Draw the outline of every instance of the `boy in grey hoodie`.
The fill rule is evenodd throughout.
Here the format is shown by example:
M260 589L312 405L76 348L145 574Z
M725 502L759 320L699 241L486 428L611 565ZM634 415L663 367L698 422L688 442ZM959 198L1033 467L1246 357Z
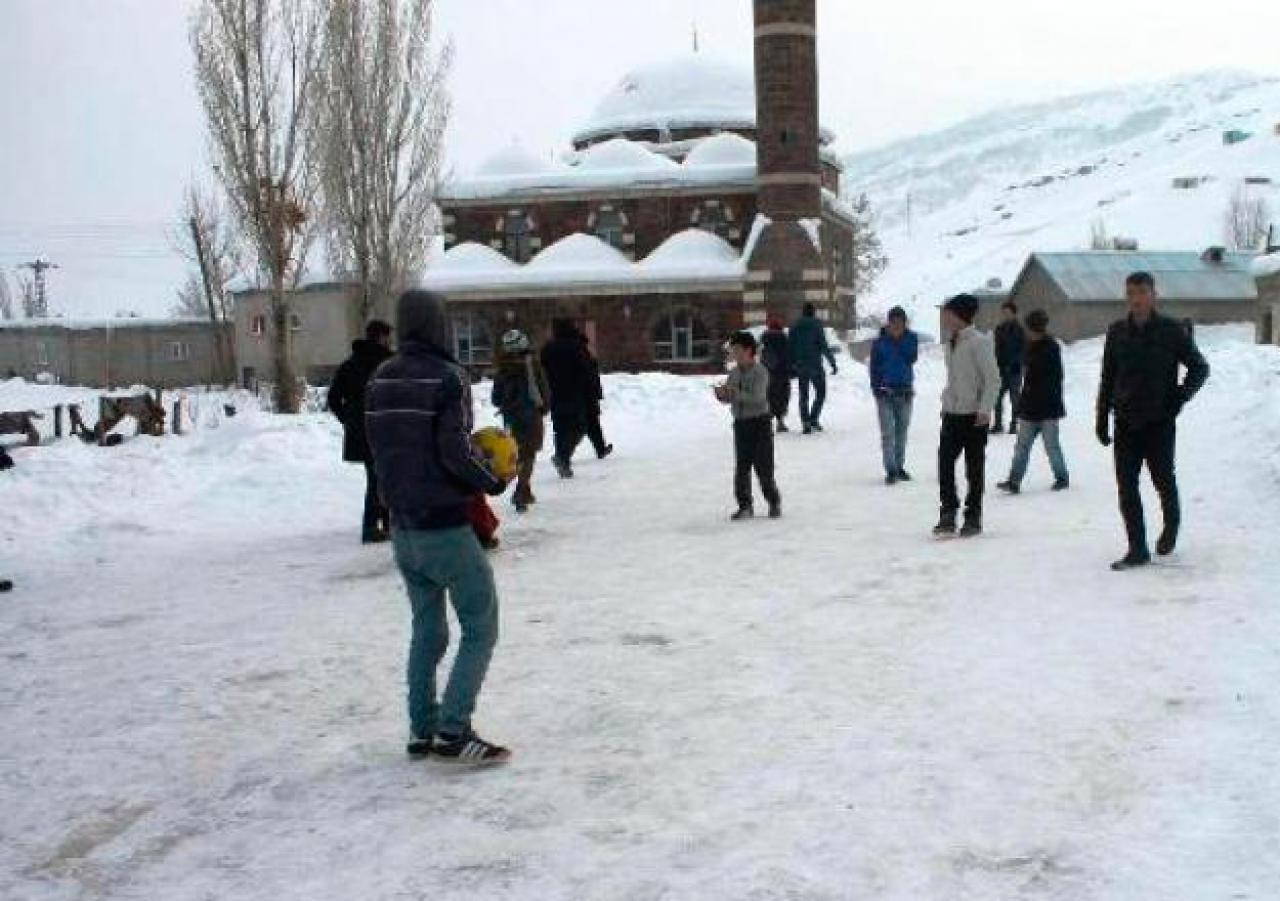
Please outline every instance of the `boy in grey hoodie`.
M739 510L731 517L733 521L743 521L755 517L751 478L753 469L760 481L762 492L769 505L769 517L774 519L781 517L781 499L776 485L772 420L768 398L769 372L757 359L757 341L751 333L743 331L734 334L729 344L736 364L725 384L715 386L715 396L720 402L731 406L734 418L736 468L735 473L735 493Z
M960 456L964 455L968 488L961 538L981 534L987 436L1000 386L1000 375L991 337L978 331L972 324L978 310L978 300L971 295L963 294L950 299L943 307L944 328L951 333L945 351L947 382L942 397L942 423L938 456L941 515L933 534L940 537L954 536L960 503L956 483L955 466Z

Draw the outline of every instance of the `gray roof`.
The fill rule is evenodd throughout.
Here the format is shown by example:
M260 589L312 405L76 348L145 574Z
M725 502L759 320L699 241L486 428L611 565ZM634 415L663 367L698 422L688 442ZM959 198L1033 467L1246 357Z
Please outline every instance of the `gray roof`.
M1070 301L1119 302L1125 299L1125 278L1134 271L1147 271L1153 275L1160 298L1172 301L1224 301L1244 302L1257 300L1257 285L1250 267L1255 255L1246 253L1225 253L1221 263L1206 261L1201 252L1162 252L1088 251L1033 254L1029 264L1038 261Z

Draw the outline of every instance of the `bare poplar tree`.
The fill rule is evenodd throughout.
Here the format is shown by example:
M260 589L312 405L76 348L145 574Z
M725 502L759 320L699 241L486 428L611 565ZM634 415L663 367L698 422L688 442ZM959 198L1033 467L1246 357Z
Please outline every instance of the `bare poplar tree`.
M856 294L863 295L871 291L879 277L888 265L888 257L884 252L882 243L875 227L875 218L868 196L864 193L853 199L851 206L855 215L853 231L853 288Z
M307 139L313 124L313 104L321 41L321 20L311 0L201 0L192 20L190 36L195 58L196 82L205 113L215 168L240 235L270 289L276 407L280 412L297 413L301 398L290 350L289 312L285 288L296 280L305 260L308 215L316 188L307 159Z
M325 20L319 127L314 130L314 156L320 171L324 213L332 269L352 276L360 284L359 311L362 322L389 307L389 301L425 263L431 237L437 229L436 196L440 173L442 140L450 109L446 83L453 52L449 44L436 53L431 41L434 0L324 0Z
M1090 232L1090 241L1089 246L1091 250L1098 251L1110 250L1114 249L1112 240L1109 235L1104 218L1098 217L1091 223Z
M14 308L13 297L10 291L7 280L1 270L0 273L0 320L12 320L14 317Z
M1243 251L1261 250L1268 236L1271 218L1269 206L1263 197L1251 197L1246 187L1242 184L1234 193L1229 201L1224 217L1226 239L1233 249Z
M185 192L179 217L173 232L173 245L191 267L186 280L177 292L173 313L188 318L208 318L215 322L229 321L232 316L226 288L241 269L241 253L236 232L226 217L224 208L218 198L191 184ZM209 284L207 293L204 284L206 273Z

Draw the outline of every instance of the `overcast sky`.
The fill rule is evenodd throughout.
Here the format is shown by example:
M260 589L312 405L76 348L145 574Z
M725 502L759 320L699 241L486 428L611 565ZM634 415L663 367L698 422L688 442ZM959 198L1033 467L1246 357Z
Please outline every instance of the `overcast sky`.
M163 315L183 275L169 240L184 183L206 169L201 117L192 86L186 28L193 0L0 0L0 267L12 285L15 264L41 255L61 264L50 280L55 313L106 316L120 309ZM1210 68L1233 67L1280 75L1280 4L1257 0L1173 3L1163 0L974 0L968 4L948 0L818 0L823 121L838 132L842 149L857 149L939 127L1001 105ZM704 52L750 63L752 5L746 0L438 0L439 29L453 38L457 52L452 84L456 112L449 139L449 160L462 172L514 138L534 152L551 152L627 69L689 50L695 22Z

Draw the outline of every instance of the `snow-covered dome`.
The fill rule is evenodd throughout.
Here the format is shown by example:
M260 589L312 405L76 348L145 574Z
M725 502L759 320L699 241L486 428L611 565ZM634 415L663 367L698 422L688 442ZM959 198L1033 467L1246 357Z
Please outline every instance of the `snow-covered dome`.
M732 132L725 132L702 140L690 151L684 162L684 166L691 167L740 165L755 165L757 158L756 143Z
M631 266L629 259L617 249L593 235L582 233L574 233L563 238L541 251L526 265L530 269L551 269L596 270Z
M616 138L594 145L579 155L578 168L585 171L625 170L644 171L673 171L679 166L668 158L655 153L639 143L621 138Z
M478 177L490 177L537 174L546 171L550 168L550 164L535 157L518 144L511 144L487 159L476 171Z
M687 276L733 274L742 267L742 258L731 245L710 231L695 228L678 232L667 239L637 265L642 269L672 275Z
M753 128L755 124L754 76L750 67L700 54L691 54L629 71L602 100L573 138L575 144L629 131L692 128Z
M464 242L455 246L444 253L427 268L430 274L454 274L492 272L498 272L515 269L517 264L500 252L486 245L473 242Z

